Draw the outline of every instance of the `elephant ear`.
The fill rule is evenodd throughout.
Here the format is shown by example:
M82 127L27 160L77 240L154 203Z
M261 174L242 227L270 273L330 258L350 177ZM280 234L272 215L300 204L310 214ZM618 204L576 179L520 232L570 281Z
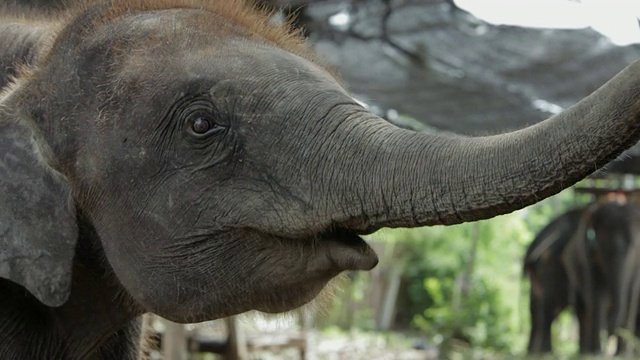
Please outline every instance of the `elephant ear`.
M71 269L78 233L78 229L74 206L71 201L70 186L66 179L49 165L50 151L36 127L30 120L15 120L9 115L0 113L0 278L4 278L21 285L47 306L61 306L68 298L71 286Z

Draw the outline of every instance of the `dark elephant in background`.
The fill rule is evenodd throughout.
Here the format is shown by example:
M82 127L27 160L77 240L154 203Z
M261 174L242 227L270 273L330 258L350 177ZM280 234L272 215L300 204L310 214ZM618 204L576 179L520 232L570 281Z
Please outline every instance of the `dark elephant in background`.
M528 276L531 283L530 300L531 329L528 347L528 353L533 354L547 353L552 351L551 334L551 326L556 317L575 299L575 305L576 315L580 318L582 314L582 301L572 289L561 256L566 246L570 241L581 221L585 209L577 208L558 216L538 233L528 248L525 256L523 273Z
M135 359L140 316L148 311L177 322L201 322L255 309L267 312L283 312L308 303L339 273L349 270L369 270L377 264L377 256L361 237L381 228L449 224L485 219L518 209L561 191L609 162L640 139L640 61L636 61L584 100L543 122L512 133L480 137L435 135L399 129L360 106L287 25L274 23L268 15L237 0L106 0L79 4L61 16L28 18L6 14L0 17L0 58L23 63L0 97L0 330L0 359Z
M632 334L638 334L639 308L638 292L640 288L640 256L637 237L640 233L640 208L636 205L605 202L592 204L584 208L574 209L556 218L539 233L527 250L524 269L531 281L530 309L532 325L528 349L529 353L543 353L551 351L551 324L560 312L570 305L576 315L579 323L579 348L581 353L601 353L600 331L605 330L608 335L616 335L618 340L617 354L625 350L624 337L618 335L619 329L627 329Z
M562 259L573 290L583 299L584 315L580 320L580 353L601 353L600 330L605 329L607 334L616 334L619 329L627 329L632 335L637 333L636 323L639 305L638 293L640 289L640 254L637 250L640 240L640 206L627 203L607 202L593 204L586 208L582 223L577 227L575 235L563 252ZM617 352L624 351L624 338L618 336L619 347Z

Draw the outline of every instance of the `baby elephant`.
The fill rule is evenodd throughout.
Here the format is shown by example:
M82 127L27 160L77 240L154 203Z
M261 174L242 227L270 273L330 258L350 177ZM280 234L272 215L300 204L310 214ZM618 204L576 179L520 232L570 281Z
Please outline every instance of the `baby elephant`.
M0 61L5 72L0 79L14 78L0 98L0 359L135 359L140 315L151 312L177 322L200 322L248 311L283 312L310 302L339 272L372 269L378 258L360 236L384 227L411 227L479 220L514 211L563 190L610 161L640 139L640 63L635 62L583 101L542 123L509 134L472 138L417 133L398 128L362 108L304 44L303 39L285 25L276 25L269 15L238 0L105 0L84 2L60 15L6 14L0 19Z

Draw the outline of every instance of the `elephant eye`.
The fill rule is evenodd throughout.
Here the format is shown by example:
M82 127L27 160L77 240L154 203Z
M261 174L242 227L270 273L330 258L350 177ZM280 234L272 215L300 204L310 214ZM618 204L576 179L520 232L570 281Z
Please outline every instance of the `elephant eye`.
M206 119L202 117L197 117L191 126L192 131L197 134L204 134L208 132L211 128L212 126L210 122Z
M176 104L178 107L176 117L181 123L182 132L187 135L191 140L198 141L207 139L229 127L224 116L221 115L210 99L205 95L188 95Z
M194 136L200 137L208 135L214 133L218 130L222 129L209 115L203 114L195 114L189 118L188 123L188 129L190 133Z

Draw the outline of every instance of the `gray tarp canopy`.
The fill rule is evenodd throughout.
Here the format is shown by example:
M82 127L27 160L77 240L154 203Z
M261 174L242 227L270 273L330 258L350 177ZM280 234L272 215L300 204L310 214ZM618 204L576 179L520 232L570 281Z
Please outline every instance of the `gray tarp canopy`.
M419 124L403 121L402 124L431 131L446 131L471 135L482 135L521 128L547 118L560 108L566 108L592 92L614 75L640 56L640 45L617 47L605 37L591 29L569 30L534 29L509 26L495 26L484 22L444 0L410 0L396 1L370 0L326 1L275 1L282 4L291 2L301 15L298 20L306 29L309 39L322 56L338 68L350 91L359 99L382 110L393 121L398 121L395 112L417 119ZM607 170L640 174L640 147L636 146L623 161L610 166ZM340 12L348 14L351 22L343 27L331 26L329 19Z
M445 131L471 135L481 135L518 129L546 118L559 109L568 107L593 91L634 60L640 56L640 45L617 47L605 37L590 29L572 30L553 30L491 25L456 7L452 0L257 0L276 6L283 6L291 13L297 13L296 23L304 27L310 41L323 57L338 68L350 91L358 98L376 109L390 120L405 126L426 131ZM640 146L636 146L607 170L640 174ZM331 25L330 19L341 12L349 15L350 22L342 27ZM60 0L18 0L17 3L56 4Z

